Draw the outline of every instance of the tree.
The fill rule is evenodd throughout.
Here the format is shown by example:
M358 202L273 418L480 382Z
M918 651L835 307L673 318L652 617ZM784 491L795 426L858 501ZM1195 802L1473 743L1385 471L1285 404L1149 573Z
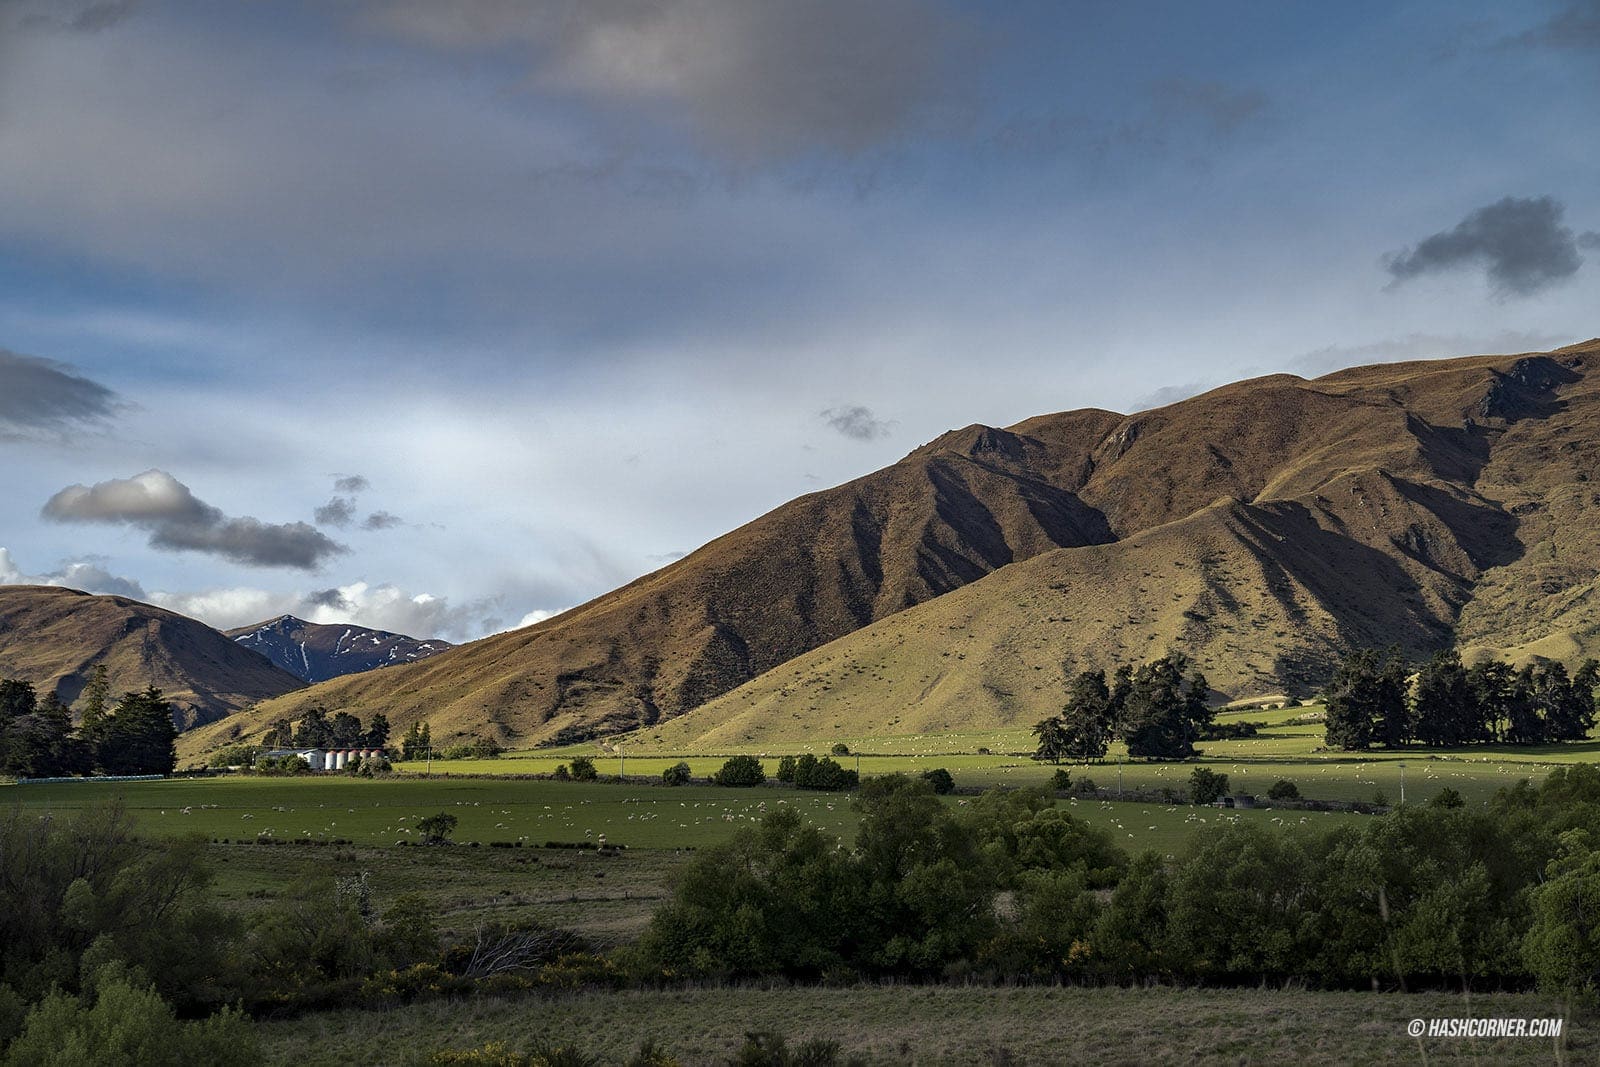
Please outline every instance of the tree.
M1275 801L1288 800L1296 800L1300 798L1300 793L1295 783L1286 779L1280 779L1269 788L1266 795L1270 799Z
M679 786L688 784L691 779L691 767L685 762L681 761L663 770L662 777L664 784L671 786Z
M263 738L263 745L267 748L287 748L294 744L293 729L289 720L285 718L275 720Z
M570 773L572 779L580 781L595 781L599 775L592 759L586 756L576 756L571 760Z
M426 845L446 844L458 824L458 817L451 813L441 812L436 814L420 818L414 823L414 828L423 834L422 843Z
M1456 650L1452 648L1439 651L1418 671L1415 687L1412 717L1416 739L1432 747L1453 747L1488 739L1488 734L1475 692Z
M103 728L110 709L110 689L107 666L98 663L93 669L81 695L82 707L80 722L80 733L92 745L98 743L99 733Z
M1189 797L1191 803L1197 805L1209 805L1227 794L1229 787L1228 776L1203 767L1197 767L1190 776Z
M857 771L846 769L830 757L819 758L808 753L799 757L795 764L793 782L799 788L827 790L837 790L853 788L859 783Z
M329 748L333 741L333 729L328 720L327 708L317 705L307 710L297 726L294 735L294 743L297 748Z
M1085 762L1104 757L1118 717L1112 694L1103 671L1085 671L1077 675L1068 686L1064 708L1060 715L1042 721L1035 726L1034 733L1041 738L1036 758L1058 763L1065 758Z
M1563 871L1534 890L1531 895L1533 922L1523 942L1523 958L1542 990L1554 994L1575 994L1592 999L1600 990L1600 853L1588 852L1568 860Z
M366 747L381 748L386 747L390 734L391 727L385 714L381 712L375 712L369 721L363 742Z
M425 722L413 722L402 740L401 751L401 761L411 761L426 758L431 750L431 736L429 724Z
M1569 677L1564 665L1559 662L1548 662L1535 672L1535 698L1543 709L1548 739L1554 741L1580 741L1585 739L1595 720L1593 690L1583 682Z
M752 786L761 784L765 779L765 774L759 759L748 755L740 755L729 758L713 777L713 782L718 785L727 786Z
M126 692L104 726L96 750L96 762L106 773L115 775L168 774L175 768L177 732L172 719L172 707L159 688L150 685L143 692Z
M1410 739L1409 710L1406 699L1404 669L1396 651L1392 650L1385 659L1372 649L1358 649L1343 658L1324 694L1326 706L1325 735L1328 746L1362 751L1377 743L1396 748Z
M335 747L346 748L358 746L364 742L365 734L360 718L346 711L340 711L333 716L329 724L331 744Z
M948 795L954 792L956 782L948 770L944 768L936 768L923 772L921 778L928 783L937 795Z
M778 781L790 783L794 782L796 770L796 758L792 755L783 755L779 760L775 776Z
M1532 703L1530 673L1518 671L1509 664L1495 660L1483 660L1467 671L1467 681L1488 737L1517 744L1536 743L1543 738L1543 724Z
M1206 701L1209 686L1200 671L1186 676L1187 660L1182 654L1172 654L1140 666L1132 675L1123 712L1123 732L1130 756L1159 759L1182 759L1194 755L1193 741L1201 727L1212 721L1213 713Z

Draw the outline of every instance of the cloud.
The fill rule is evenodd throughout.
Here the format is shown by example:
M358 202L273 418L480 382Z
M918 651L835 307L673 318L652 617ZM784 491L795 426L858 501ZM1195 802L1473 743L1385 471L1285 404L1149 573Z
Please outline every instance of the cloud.
M1192 397L1216 387L1217 382L1196 381L1178 385L1163 386L1133 401L1135 410L1146 410L1169 405Z
M403 520L399 517L382 510L369 514L362 524L362 530L382 530L392 528L403 524Z
M355 501L349 498L336 496L330 499L327 504L317 507L314 511L314 520L317 525L344 528L349 526L355 516Z
M468 640L500 628L498 599L483 599L456 605L446 598L424 593L412 593L392 584L358 582L313 592L274 592L252 587L227 587L194 592L153 592L149 599L156 604L200 620L218 629L232 629L289 614L312 623L357 625L427 639Z
M1565 206L1550 196L1531 198L1508 197L1472 212L1451 230L1435 233L1410 248L1385 256L1385 266L1396 284L1422 275L1469 266L1484 266L1497 298L1528 297L1575 274L1583 262L1572 230L1561 225Z
M371 485L368 479L362 475L339 476L334 483L334 488L337 493L354 494L370 489Z
M85 426L110 418L121 406L115 393L106 387L79 375L68 365L0 349L0 441L64 435L72 428Z
M150 547L170 551L193 551L217 556L248 566L314 570L331 557L347 550L307 523L270 524L251 517L231 518L195 497L189 488L164 471L152 469L128 479L113 479L88 487L77 483L58 492L43 506L42 517L56 522L131 525L148 531Z
M116 595L142 601L147 599L147 594L137 581L111 574L98 560L79 560L66 562L57 571L36 575L24 574L15 563L7 549L0 546L0 585L44 585L74 589L91 593Z
M8 5L0 6L0 25L4 24L8 13L18 28L26 30L92 32L106 29L121 22L133 13L138 5L134 0L14 0Z
M450 4L414 0L370 5L365 21L387 33L431 48L520 55L528 82L541 89L580 94L603 103L637 105L684 121L711 145L744 160L788 157L818 150L852 156L939 121L940 111L963 86L962 70L979 44L972 28L939 0L812 0L803 4L751 3L746 0L582 0L537 4L511 0L467 0Z
M1269 99L1260 89L1235 87L1219 81L1194 81L1174 78L1157 82L1152 89L1158 112L1164 117L1187 116L1200 119L1213 135L1222 138L1231 136L1247 124L1264 116L1268 109Z
M1503 45L1572 50L1600 48L1600 0L1577 0L1534 28L1504 40Z
M1591 249L1600 249L1600 232L1589 231L1584 233L1578 237L1577 243L1580 248Z
M1294 373L1314 377L1356 366L1379 363L1454 357L1470 354L1506 354L1547 351L1583 339L1575 336L1533 332L1505 330L1491 335L1478 336L1417 333L1367 344L1329 346L1305 353L1290 360L1288 365Z
M893 421L878 419L870 409L860 404L826 409L818 415L831 427L848 438L860 441L870 441L886 437L890 434Z

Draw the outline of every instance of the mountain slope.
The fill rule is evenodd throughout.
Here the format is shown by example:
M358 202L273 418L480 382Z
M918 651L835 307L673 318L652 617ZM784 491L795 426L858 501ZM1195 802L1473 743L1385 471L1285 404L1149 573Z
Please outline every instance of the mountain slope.
M388 713L398 722L426 714L437 732L489 732L519 743L658 724L752 683L692 717L699 725L753 703L802 721L843 699L844 674L869 675L893 644L906 648L892 700L936 721L955 715L1032 715L1018 693L1059 689L1061 661L1101 662L1179 647L1192 651L1222 688L1240 691L1282 676L1309 685L1338 647L1396 641L1418 654L1454 640L1507 648L1560 632L1587 648L1600 626L1592 495L1584 486L1600 448L1599 341L1548 353L1358 367L1311 381L1284 374L1239 383L1132 417L1092 410L1040 416L1006 429L971 427L944 435L882 471L783 506L673 565L539 626L460 647L415 665L336 681L274 703L271 713L291 715L310 702ZM822 656L839 656L826 698L797 707L776 695L795 671L816 670ZM954 627L973 625L973 656L992 665L935 682ZM1028 661L1025 687L1004 662ZM257 729L255 721L227 724L226 731Z
M450 647L450 643L439 640L425 641L399 634L346 624L315 624L287 615L258 624L226 631L226 636L266 657L278 667L309 683L313 683L387 666L418 661Z
M67 704L76 701L96 665L105 664L113 695L154 684L175 704L180 729L211 722L261 701L303 688L303 682L204 624L161 608L115 596L99 596L61 588L33 586L0 586L0 676L31 681L41 694L53 690Z

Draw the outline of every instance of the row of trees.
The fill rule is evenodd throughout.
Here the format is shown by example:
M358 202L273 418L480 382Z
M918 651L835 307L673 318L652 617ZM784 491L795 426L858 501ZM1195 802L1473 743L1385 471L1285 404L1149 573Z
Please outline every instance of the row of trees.
M176 765L176 735L172 706L153 685L140 692L126 692L114 706L110 702L108 683L104 666L96 668L82 697L81 723L75 728L71 711L53 691L40 698L31 683L15 679L0 680L0 772L17 777L52 777L100 773L117 775L170 773Z
M1130 756L1155 759L1182 759L1195 755L1194 742L1202 737L1214 714L1207 702L1208 684L1202 672L1189 670L1188 660L1181 654L1172 654L1139 666L1119 665L1109 682L1103 670L1081 672L1069 683L1064 711L1035 725L1033 733L1040 739L1036 757L1056 763L1068 760L1085 762L1104 758L1112 740L1124 740Z
M1395 648L1385 653L1362 649L1345 656L1325 692L1327 745L1347 749L1396 748L1415 743L1437 748L1486 743L1526 745L1585 740L1596 721L1596 689L1600 684L1600 664L1591 658L1571 676L1560 662L1539 660L1518 668L1499 661L1483 661L1467 669L1455 650L1440 651L1413 673Z
M867 780L857 797L861 818L854 848L846 848L786 806L691 861L641 946L649 965L674 974L726 978L780 975L802 979L903 975L1037 980L1184 981L1250 985L1291 982L1330 988L1528 986L1592 995L1600 983L1600 929L1591 903L1600 897L1600 853L1584 828L1600 824L1600 769L1579 765L1554 772L1540 789L1523 782L1476 810L1441 802L1321 832L1286 833L1251 822L1200 831L1174 862L1151 851L1131 861L1110 839L1034 791L990 792L958 811L938 802L928 784L899 776Z
M267 748L381 748L387 745L391 726L383 712L375 713L365 727L359 717L346 711L334 713L319 705L307 710L297 724L284 717L275 720L262 741Z

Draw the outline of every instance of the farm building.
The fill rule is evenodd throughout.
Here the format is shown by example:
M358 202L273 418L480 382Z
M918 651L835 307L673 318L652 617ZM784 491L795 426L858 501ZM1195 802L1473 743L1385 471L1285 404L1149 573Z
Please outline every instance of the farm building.
M270 758L279 758L285 756L294 756L304 760L313 771L336 771L344 769L357 758L363 761L387 756L384 748L365 748L331 749L307 748L302 749L284 748L268 750L263 756Z

